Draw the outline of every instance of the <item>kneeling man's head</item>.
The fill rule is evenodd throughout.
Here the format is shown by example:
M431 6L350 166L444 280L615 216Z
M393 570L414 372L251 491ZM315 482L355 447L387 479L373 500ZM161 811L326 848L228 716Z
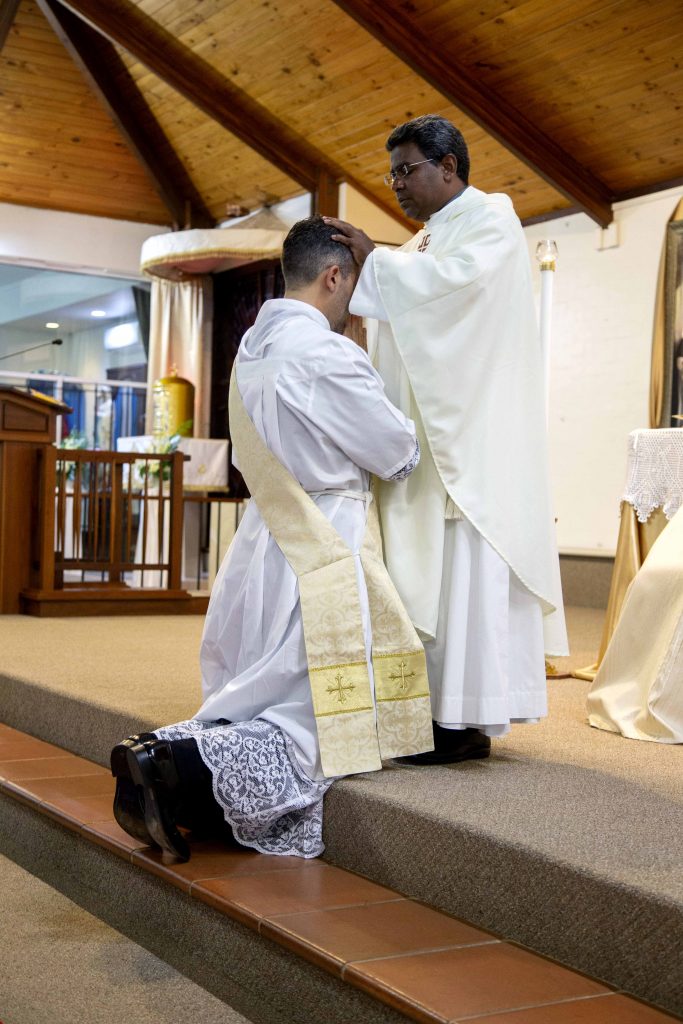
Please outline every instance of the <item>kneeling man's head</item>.
M327 318L333 331L342 332L348 316L348 307L358 277L358 269L350 249L342 243L332 241L331 235L338 233L336 228L326 224L321 216L313 216L297 222L291 229L284 241L281 261L285 284L285 297L307 302L320 310Z

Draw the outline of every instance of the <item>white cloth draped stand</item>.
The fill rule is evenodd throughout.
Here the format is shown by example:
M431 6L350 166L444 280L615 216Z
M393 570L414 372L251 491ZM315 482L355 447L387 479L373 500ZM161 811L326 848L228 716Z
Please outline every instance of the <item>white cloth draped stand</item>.
M622 499L634 507L639 522L646 522L655 509L661 508L669 521L683 504L683 428L636 429L629 434L627 483Z
M598 663L577 675L586 679L595 676L587 701L590 725L631 738L666 743L683 743L683 689L681 685L683 661L683 428L638 429L629 434L627 483L622 498L621 525L606 620Z

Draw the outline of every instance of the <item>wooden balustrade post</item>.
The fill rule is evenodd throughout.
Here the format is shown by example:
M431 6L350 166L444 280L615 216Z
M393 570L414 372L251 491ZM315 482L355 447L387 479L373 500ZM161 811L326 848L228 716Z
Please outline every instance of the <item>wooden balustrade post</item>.
M172 454L171 461L169 540L169 555L168 586L169 590L177 590L181 588L183 526L183 464L185 457L182 452L177 451Z
M122 560L123 534L123 463L116 460L111 466L111 494L110 517L110 562L109 579L110 583L120 583L122 576L120 567Z
M39 451L40 471L39 516L39 588L44 591L51 591L55 589L55 509L56 465L59 454L57 449L51 446L46 446Z

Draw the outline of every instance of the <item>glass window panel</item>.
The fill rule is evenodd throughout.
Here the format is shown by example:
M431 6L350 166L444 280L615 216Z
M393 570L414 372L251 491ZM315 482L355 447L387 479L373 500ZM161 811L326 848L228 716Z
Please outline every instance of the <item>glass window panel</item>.
M149 283L31 267L0 264L0 384L26 385L61 398L74 409L61 423L61 441L69 438L73 444L101 448L115 447L117 437L145 433L144 413L149 323Z

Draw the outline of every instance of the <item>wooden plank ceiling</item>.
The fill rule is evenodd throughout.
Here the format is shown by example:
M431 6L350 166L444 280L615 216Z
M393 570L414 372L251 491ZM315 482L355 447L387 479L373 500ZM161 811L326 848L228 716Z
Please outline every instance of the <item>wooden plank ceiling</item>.
M329 180L346 180L400 218L392 196L381 181L388 163L383 141L394 125L423 112L438 112L462 129L472 152L472 183L486 191L507 191L523 219L583 208L599 223L609 221L610 201L683 181L683 7L678 0L394 0L18 0L0 0L0 117L0 201L149 222L200 225L222 220L228 203L253 207L318 188L323 198Z

